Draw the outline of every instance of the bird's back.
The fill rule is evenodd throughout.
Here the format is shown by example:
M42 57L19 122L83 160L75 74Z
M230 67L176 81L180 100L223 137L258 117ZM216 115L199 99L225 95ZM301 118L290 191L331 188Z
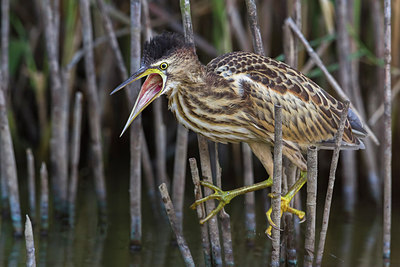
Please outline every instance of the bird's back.
M232 52L216 58L207 65L207 73L223 78L224 87L228 86L231 93L236 94L240 101L232 101L237 105L241 105L238 113L239 119L246 122L248 130L257 137L273 142L274 122L274 104L282 105L283 125L283 140L289 145L296 146L303 150L310 145L316 145L323 148L333 147L335 134L339 126L340 118L344 105L326 92L310 79L298 71L283 63L270 58L247 52ZM365 131L358 117L350 109L345 125L343 140L343 147L357 149L363 144L356 135L365 135Z

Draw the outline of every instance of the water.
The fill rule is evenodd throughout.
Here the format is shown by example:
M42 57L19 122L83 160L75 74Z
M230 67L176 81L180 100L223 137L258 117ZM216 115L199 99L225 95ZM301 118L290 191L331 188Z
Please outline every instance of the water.
M77 208L76 224L74 228L70 229L64 226L57 220L50 221L50 231L48 236L39 236L38 225L34 225L37 266L184 266L179 250L171 241L172 235L169 224L160 214L152 210L145 192L143 194L144 199L143 208L143 246L140 252L131 252L129 248L129 236L128 177L112 181L109 176L108 187L108 192L113 192L108 195L108 224L104 227L99 226L97 213L96 202L92 183L88 180L82 181ZM323 266L382 266L381 252L382 248L382 213L366 203L359 203L353 220L348 223L341 208L340 198L334 198L325 251ZM271 242L263 233L266 227L264 214L261 205L257 205L257 227L254 247L247 247L245 239L243 205L243 198L239 198L232 201L227 210L231 217L234 250L236 266L265 266L269 263ZM25 266L25 246L24 239L14 238L12 234L12 228L8 219L3 219L1 225L0 248L0 266ZM193 199L191 195L192 185L188 183L186 193L184 228L184 234L193 255L196 265L204 266L200 242L200 234L195 211L190 210L189 206ZM400 231L396 224L400 219L399 203L394 203L393 207L392 248L392 266L400 266ZM322 208L318 206L317 228L321 223ZM303 245L298 248L299 262L302 263ZM300 236L304 239L305 223L300 228ZM261 194L256 193L257 203L261 203ZM302 239L299 244L304 244Z

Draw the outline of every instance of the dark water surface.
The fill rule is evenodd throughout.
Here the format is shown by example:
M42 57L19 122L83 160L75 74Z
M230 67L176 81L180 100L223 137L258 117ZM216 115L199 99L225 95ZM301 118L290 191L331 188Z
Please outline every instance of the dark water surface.
M108 217L108 224L104 227L100 227L98 221L96 201L91 182L82 181L77 208L76 225L74 229L69 229L62 225L59 220L50 221L50 231L47 237L39 236L37 225L34 225L37 266L185 266L177 247L171 244L171 232L170 227L163 217L153 211L144 191L143 216L143 246L140 252L131 252L129 248L129 212L128 185L126 176L125 182L109 182L108 187L109 196ZM342 210L340 200L334 199L326 245L323 266L382 266L381 252L382 248L382 213L368 203L358 203L356 212L353 220L348 222ZM257 206L257 228L254 247L246 247L243 207L243 198L239 197L232 202L227 209L231 217L232 232L236 266L267 266L269 262L271 242L263 233L266 227L262 205ZM11 226L8 219L3 219L1 225L0 248L0 266L25 266L25 246L24 239L13 238ZM200 242L200 232L195 212L188 208L192 200L192 185L188 183L186 196L184 226L184 234L197 266L204 266ZM392 266L400 266L400 228L396 226L400 219L400 208L398 203L394 203L393 207L392 242ZM304 251L304 240L300 240L298 249L299 261L301 264ZM317 233L321 224L322 207L318 206ZM302 223L300 237L304 238L305 224ZM256 193L257 201L261 202L261 193Z

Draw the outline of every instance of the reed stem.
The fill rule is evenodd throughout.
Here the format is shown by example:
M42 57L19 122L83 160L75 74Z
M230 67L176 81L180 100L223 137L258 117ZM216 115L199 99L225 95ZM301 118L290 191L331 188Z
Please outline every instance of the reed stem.
M80 156L81 131L82 117L82 93L78 91L75 95L75 104L74 108L72 132L71 149L70 172L70 178L68 191L69 213L69 222L70 226L73 226L75 219L75 206L77 194L78 184L78 168Z
M130 214L131 218L130 237L131 250L137 250L141 248L142 230L141 194L142 187L141 176L141 155L142 135L140 130L142 127L142 122L140 114L134 121L130 129L130 137L131 141L130 146L130 154L131 152L130 163L131 172L130 179ZM134 71L139 68L140 62L140 54L141 40L140 36L141 28L141 5L140 0L130 0L130 7L131 33L131 46L130 50L131 58L131 71ZM131 104L138 95L140 88L140 82L136 81L130 88L131 92Z
M272 228L272 245L271 266L280 266L280 246L281 204L281 194L282 172L282 107L278 105L274 105L274 119L275 123L274 140L274 156L273 183L271 191L276 197L272 198L272 212L271 218L274 223L277 226Z
M80 6L82 25L83 44L86 50L85 57L85 69L87 81L86 94L87 94L88 110L90 130L92 159L93 173L95 181L95 187L100 215L102 222L104 222L106 215L106 193L104 171L104 166L102 154L101 120L100 103L98 94L96 89L97 87L96 83L93 48L93 42L92 23L89 0L80 0Z
M40 189L41 187L40 194L40 223L41 235L47 235L49 227L49 200L48 179L48 174L46 164L43 162L40 169Z
M186 266L195 266L192 256L186 241L184 238L181 228L179 225L178 219L175 212L174 207L170 198L167 187L165 183L163 183L159 186L159 190L161 194L162 198L170 223L172 229L175 234L179 249L181 253L184 260Z
M33 221L35 221L36 215L36 201L35 180L35 167L33 154L31 149L27 149L26 151L27 161L27 176L28 184L29 200L29 204L30 214Z
M28 215L26 215L25 230L24 234L25 232L26 254L26 266L29 267L35 267L36 265L35 254L34 237L31 220L30 219Z
M383 226L383 257L386 263L389 264L391 255L391 231L392 209L392 175L391 177L392 169L392 127L391 122L392 118L391 114L392 110L391 101L391 37L391 0L385 0L384 3L384 114L383 118L384 124L383 160L383 177L384 187Z
M202 247L205 264L208 267L212 266L211 254L210 249L210 244L207 224L200 225ZM199 173L196 160L195 158L190 158L189 161L191 172L191 174L194 186L194 193L195 201L204 197L201 190ZM196 206L196 210L198 219L204 218L206 215L204 203L200 203L202 204Z
M313 265L315 249L315 236L316 214L317 192L317 176L318 172L317 163L318 165L317 154L318 152L316 147L313 146L308 148L307 153L307 195L306 206L307 208L306 213L307 215L305 241L305 245L304 266L308 266L312 267Z
M348 112L350 101L345 101L344 108L341 114L339 128L335 136L335 147L333 153L330 169L328 187L326 195L322 224L318 246L318 250L316 260L316 266L321 266L324 249L328 227L330 212L331 205L333 194L334 184L335 180L335 176L338 162L341 143L345 124Z
M22 223L20 203L18 181L14 150L9 125L7 114L7 108L6 101L3 88L0 89L0 144L2 180L4 178L7 182L7 188L9 200L9 205L11 213L11 217L14 231L14 235L18 236L22 236Z

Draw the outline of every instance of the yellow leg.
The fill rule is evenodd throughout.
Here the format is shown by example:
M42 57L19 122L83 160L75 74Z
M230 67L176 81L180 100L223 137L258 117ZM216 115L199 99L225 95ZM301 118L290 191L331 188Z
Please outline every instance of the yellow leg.
M246 193L266 188L272 186L273 181L270 176L268 179L262 182L257 183L253 185L246 186L232 190L228 191L223 191L218 187L210 183L203 181L200 182L200 184L213 190L214 190L214 193L208 196L201 199L195 201L191 206L192 209L194 209L200 204L204 202L212 199L216 199L220 201L219 205L204 219L200 220L200 224L203 224L220 211L227 204L235 197Z
M288 192L285 196L281 197L281 217L284 211L285 212L289 212L297 216L298 216L301 221L304 221L305 217L305 212L295 209L289 206L290 202L295 195L307 181L307 172L302 171L300 179L298 179L294 185L290 188ZM266 233L268 236L271 236L272 227L277 228L276 224L271 220L272 207L267 211L266 215L268 220L270 224L271 225L267 228ZM273 198L278 197L280 197L274 194L270 193L269 196Z

